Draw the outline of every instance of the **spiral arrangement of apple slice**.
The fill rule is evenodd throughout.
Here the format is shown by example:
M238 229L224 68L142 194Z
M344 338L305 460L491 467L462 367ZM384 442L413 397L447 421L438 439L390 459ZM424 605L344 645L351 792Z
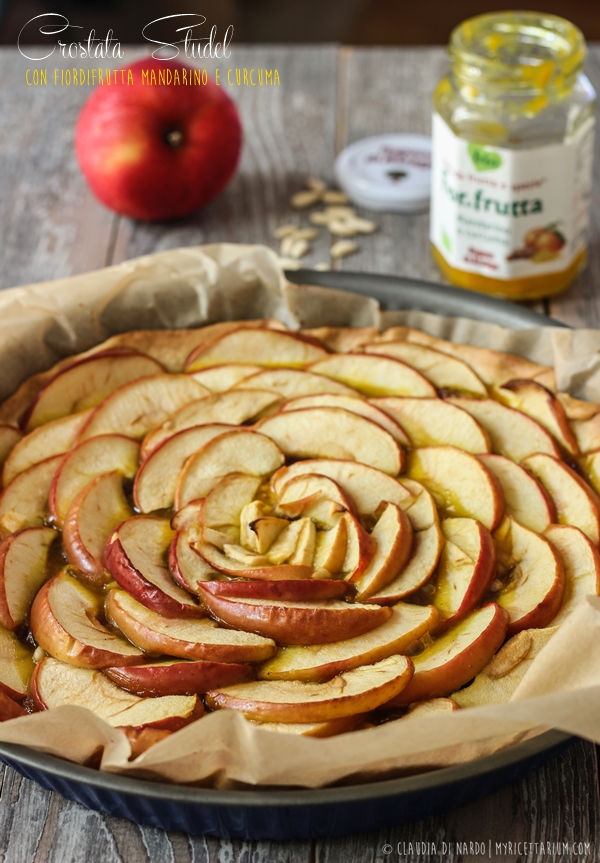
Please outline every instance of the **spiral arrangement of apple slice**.
M600 591L600 486L600 408L552 391L548 370L519 358L450 343L401 327L361 340L361 331L325 330L303 334L250 322L199 339L185 363L167 362L128 345L97 350L62 366L28 397L18 423L0 425L3 488L0 503L0 720L64 704L81 704L135 736L149 728L149 742L202 717L206 710L236 709L268 729L323 737L387 719L507 699L530 662L583 596Z

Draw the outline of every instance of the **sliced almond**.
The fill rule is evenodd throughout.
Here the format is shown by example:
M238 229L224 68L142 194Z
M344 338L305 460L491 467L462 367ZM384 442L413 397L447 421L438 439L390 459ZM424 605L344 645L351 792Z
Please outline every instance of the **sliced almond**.
M307 188L314 192L323 193L321 192L326 192L327 188L326 183L320 179L310 176L306 182Z
M333 219L327 223L327 227L330 232L335 235L344 237L355 236L358 232L354 224L354 220L348 219Z
M296 232L297 230L297 226L293 224L285 224L273 229L272 236L276 239L282 239Z
M348 240L339 240L332 245L330 252L331 257L335 259L350 255L358 251L358 246L355 242Z
M306 190L295 193L291 198L290 201L291 206L297 209L305 209L315 204L321 200L321 193L311 190Z
M346 204L349 200L348 196L344 193L340 191L334 190L329 190L324 192L322 196L323 201L328 204Z

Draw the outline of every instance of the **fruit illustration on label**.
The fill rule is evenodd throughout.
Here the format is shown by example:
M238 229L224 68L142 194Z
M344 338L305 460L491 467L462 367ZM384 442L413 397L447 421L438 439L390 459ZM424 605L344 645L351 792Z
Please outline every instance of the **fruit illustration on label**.
M523 246L515 250L508 256L507 260L529 259L532 263L542 263L558 258L562 249L566 244L566 239L563 233L558 230L558 221L544 227L540 226L530 229L523 238Z
M477 171L485 171L494 170L502 166L502 158L500 154L485 147L471 142L468 146L468 152Z

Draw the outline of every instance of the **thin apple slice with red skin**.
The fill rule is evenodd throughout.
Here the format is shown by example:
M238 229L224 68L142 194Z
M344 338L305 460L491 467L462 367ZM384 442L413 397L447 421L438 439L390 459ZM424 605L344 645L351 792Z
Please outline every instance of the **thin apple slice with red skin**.
M552 523L556 521L556 513L554 505L550 497L542 485L535 480L522 466L504 456L493 454L483 454L478 457L487 469L493 473L500 484L504 497L506 514L511 515L515 520L534 531L541 533Z
M304 602L284 600L270 600L214 595L200 583L199 590L203 601L212 614L226 624L242 631L256 632L281 644L322 644L346 639L368 632L385 622L391 615L391 610L375 605L353 604L331 600L326 602Z
M316 473L298 475L281 487L277 502L277 510L292 518L304 514L323 524L327 527L331 527L339 521L339 515L345 511L349 512L353 515L357 515L357 511L350 497L344 493L340 486L328 477Z
M376 554L377 548L376 540L369 535L356 517L349 513L344 513L341 517L346 523L346 553L342 567L341 574L348 582L355 582L364 574Z
M286 412L319 407L337 407L362 416L370 420L388 431L399 444L410 447L411 442L405 431L395 419L368 401L359 397L339 394L319 394L299 397L289 400L280 407L281 412Z
M280 649L274 657L262 665L258 672L259 679L284 679L322 682L348 670L377 662L395 654L402 654L418 639L434 628L438 620L438 612L431 606L420 606L398 602L392 609L389 619L371 632L345 640L324 644L293 646Z
M198 594L198 583L219 578L220 574L214 569L194 550L193 545L200 540L200 530L197 526L191 525L177 531L169 549L168 558L169 570L174 580L186 590L194 594Z
M0 722L2 722L27 715L27 711L19 704L7 695L4 691L0 689Z
M178 510L192 500L206 496L226 475L233 473L245 473L253 476L264 477L270 475L284 463L284 454L270 438L254 430L242 428L227 432L208 442L196 454L189 457L180 473L175 492L175 506Z
M600 499L590 486L574 470L558 459L540 452L525 459L522 464L543 486L553 501L559 522L577 527L598 546L600 539Z
M421 653L413 657L414 673L408 686L387 704L386 708L404 705L428 699L447 696L476 676L492 657L504 641L509 623L509 614L496 603L490 603L472 612L434 641Z
M6 459L12 451L18 444L22 438L22 432L17 428L11 425L3 423L0 423L0 465L4 464ZM6 484L7 480L4 480L3 484Z
M413 664L407 656L391 656L375 664L350 670L325 683L304 682L292 680L257 681L210 691L206 696L207 705L213 709L237 709L250 719L279 722L318 722L371 711L399 695L406 686L412 675Z
M272 367L283 366L295 368L303 367L328 355L328 351L314 339L303 336L297 332L281 331L264 328L240 328L202 344L192 353L186 362L185 370L189 372L220 364L231 363L252 363L262 366Z
M58 418L97 406L113 391L124 384L135 379L165 371L160 363L145 354L126 349L112 349L86 356L75 361L52 378L38 393L22 419L22 427L28 432L41 425Z
M52 421L34 430L20 440L12 450L5 461L2 474L3 485L7 485L18 474L36 464L53 456L63 454L72 449L82 429L92 412L91 409Z
M208 591L213 596L238 599L278 599L294 601L317 601L331 599L341 599L354 594L353 587L343 580L325 579L303 579L305 580L273 581L234 580L230 581L205 581L202 585L202 592Z
M49 504L50 510L58 525L62 528L68 509L75 498L95 477L118 470L126 479L135 476L139 462L139 444L123 435L111 434L91 438L81 443L64 457L56 472L49 494Z
M510 615L508 631L509 636L525 629L545 627L552 623L562 604L565 585L565 571L562 559L554 545L542 536L524 527L508 516L494 534L498 557L498 573L503 585L494 598Z
M122 689L142 697L156 697L172 695L200 695L216 687L227 686L251 680L253 676L251 668L246 664L223 663L196 660L192 661L178 659L149 663L142 666L115 667L103 670L106 676Z
M59 455L40 462L16 476L6 487L0 496L0 533L5 537L16 531L26 527L43 526L49 514L49 497L52 484L57 469L63 460L63 456Z
M448 402L470 413L489 435L493 452L504 456L518 463L533 453L543 452L559 457L559 448L550 434L536 421L522 412L509 407L493 399L473 399L462 397L449 397Z
M167 560L170 546L174 538L174 533L167 519L150 516L134 516L121 524L108 539L104 553L105 565L117 583L145 606L167 617L202 616L206 613L189 594L175 583L168 572Z
M484 384L471 368L461 360L442 353L430 347L405 341L373 343L365 345L362 349L365 353L383 355L400 360L416 369L437 388L463 391L467 393L486 397L488 393Z
M208 565L218 572L229 576L242 577L263 580L290 580L311 578L313 571L312 567L307 565L278 564L250 566L239 562L224 554L215 546L207 542L201 541L193 544L193 548L204 560Z
M223 392L232 388L238 383L252 374L262 371L260 366L253 364L234 363L213 366L194 372L190 373L193 378L212 392L217 393Z
M436 520L430 527L417 531L414 535L411 555L407 563L398 576L374 594L368 597L370 602L385 605L392 604L422 588L429 580L437 567L444 544L444 537Z
M579 448L564 408L557 396L539 382L528 379L514 379L503 383L501 387L496 388L495 393L503 403L518 410L537 421L558 443L568 454L576 457L579 453Z
M497 557L495 543L489 531L477 520L469 518L451 518L442 520L441 527L445 541L439 564L433 600L441 618L439 631L446 629L457 622L473 609L482 599L487 592L496 574Z
M30 679L34 669L34 664L32 656L32 650L21 642L14 633L0 626L0 690L5 692L10 698L20 701L26 697Z
M118 686L99 670L70 666L48 657L37 664L31 683L31 694L36 707L41 711L67 705L84 706L112 726L122 728L148 728L175 731L203 716L203 705L196 695L186 696L166 696L146 698L127 692Z
M307 395L315 395L328 393L343 394L355 397L359 395L356 390L326 376L302 370L286 368L263 370L251 375L235 384L233 388L234 391L251 388L258 388L276 393L285 398L290 399Z
M317 531L315 542L315 552L313 560L313 567L315 571L314 577L320 577L321 574L333 576L337 575L342 571L347 553L347 521L340 519L331 529Z
M470 414L447 401L437 398L408 398L389 397L372 399L371 403L387 413L402 425L409 438L412 446L419 447L434 445L451 445L470 453L485 453L491 451L491 444L488 434Z
M476 518L489 530L493 530L500 524L504 511L504 499L500 484L494 475L474 456L454 447L446 446L434 446L414 450L411 455L407 472L411 478L421 483L431 492L439 506L443 507L448 515Z
M565 585L562 604L558 612L550 623L552 627L561 625L568 616L587 595L600 595L600 554L589 538L577 528L566 525L557 525L553 524L544 531L544 535L558 551L563 562L565 573Z
M96 668L103 668L120 665L138 665L145 661L145 654L123 638L107 629L100 621L102 613L102 598L84 586L65 569L46 583L38 593L32 606L30 624L33 636L38 644L51 656L68 664Z
M407 515L396 504L386 503L370 535L375 544L375 550L367 567L361 575L352 578L357 591L357 600L362 602L380 590L396 578L409 560L413 545L413 528Z
M14 629L26 621L32 603L38 591L48 576L48 554L57 534L52 528L44 527L26 528L11 535L0 544L0 624L9 629Z
M241 514L245 506L254 500L261 483L261 477L253 476L242 473L233 473L224 477L209 493L202 501L200 512L200 521L205 528L221 529L232 526L239 526Z
M255 429L273 439L285 455L304 458L347 459L369 465L394 477L401 472L404 462L403 451L391 434L372 421L342 408L330 407L318 407L277 414L257 422Z
M258 662L268 659L277 651L273 641L256 634L221 628L214 620L207 618L190 618L168 619L135 601L126 591L110 590L105 605L108 619L116 626L137 646L150 653L188 659L231 663Z
M172 413L168 418L146 436L142 448L142 457L146 458L160 443L182 430L196 426L219 423L239 426L250 420L259 418L265 411L278 405L281 399L276 393L260 390L244 390L237 392L227 392L206 395L185 405Z
M335 354L311 365L309 371L324 375L352 387L367 396L402 396L433 397L437 396L435 388L424 376L407 364L389 357L363 353Z
M133 516L133 512L123 493L121 474L117 471L97 476L74 498L66 514L63 526L63 547L69 563L77 567L83 579L93 585L102 586L109 581L110 577L104 565L104 550L109 536L122 522Z
M79 438L83 440L103 434L121 434L134 439L140 439L159 426L174 412L193 401L207 395L209 391L188 375L160 373L126 383L112 392L93 412Z

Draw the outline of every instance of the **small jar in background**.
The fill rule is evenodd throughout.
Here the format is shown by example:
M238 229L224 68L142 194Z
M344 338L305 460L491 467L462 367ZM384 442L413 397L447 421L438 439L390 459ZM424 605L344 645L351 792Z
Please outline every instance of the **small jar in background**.
M532 12L505 12L481 15L464 22L452 32L449 49L452 70L437 86L434 97L431 221L432 252L445 277L460 286L515 300L536 299L562 291L585 265L591 192L594 122L597 94L582 71L586 46L580 30L560 17Z

